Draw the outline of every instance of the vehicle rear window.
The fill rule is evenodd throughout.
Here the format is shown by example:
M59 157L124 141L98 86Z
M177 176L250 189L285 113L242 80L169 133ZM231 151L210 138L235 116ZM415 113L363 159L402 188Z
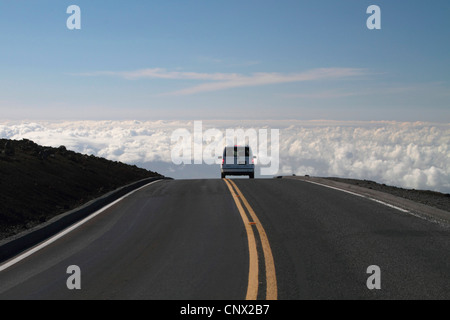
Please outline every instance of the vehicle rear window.
M248 147L228 147L225 149L224 156L225 157L249 157L250 155L250 148Z

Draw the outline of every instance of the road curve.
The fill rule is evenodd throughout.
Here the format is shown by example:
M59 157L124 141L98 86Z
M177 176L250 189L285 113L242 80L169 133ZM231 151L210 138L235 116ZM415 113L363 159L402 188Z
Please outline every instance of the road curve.
M450 232L448 227L430 222L361 197L301 181L284 179L251 180L237 179L232 190L224 180L166 180L155 183L131 195L58 240L0 273L0 299L100 299L241 300L246 298L251 274L249 232L253 229L258 262L258 280L257 299L265 299L264 291L275 281L276 297L281 300L316 299L450 299ZM81 269L81 290L69 290L66 283L69 276L66 269L74 264ZM379 266L381 290L367 288L368 266ZM264 238L267 238L273 261L273 268L268 264L267 253L263 247ZM274 279L267 279L268 269L273 269ZM254 212L258 219L252 219L250 211ZM243 218L244 213L249 219L246 224Z

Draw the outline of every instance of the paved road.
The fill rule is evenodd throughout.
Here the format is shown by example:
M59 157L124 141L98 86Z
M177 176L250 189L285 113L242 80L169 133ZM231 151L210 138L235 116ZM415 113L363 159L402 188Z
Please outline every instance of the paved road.
M379 204L373 201L302 181L285 179L251 180L237 179L232 183L221 180L165 180L151 185L135 193L60 239L0 273L0 299L206 299L243 300L253 292L258 299L422 299L450 299L450 229ZM66 283L68 278L67 267L76 264L81 270L81 290L68 290ZM367 268L373 265L380 267L381 290L369 290L366 284L368 277Z

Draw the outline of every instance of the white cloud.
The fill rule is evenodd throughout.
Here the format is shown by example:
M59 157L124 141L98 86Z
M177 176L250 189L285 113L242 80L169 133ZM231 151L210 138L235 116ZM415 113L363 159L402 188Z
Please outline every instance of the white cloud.
M265 85L307 81L326 80L360 76L366 74L366 70L353 68L320 68L300 73L271 73L263 72L247 75L235 73L206 73L188 72L168 71L162 68L151 68L127 72L121 72L105 71L74 74L80 76L111 76L120 77L128 80L149 79L184 80L208 81L205 83L173 92L166 93L163 95L190 95L199 93L223 90L232 88L261 86Z
M241 121L238 126L232 121L203 121L203 132L213 127L223 132L227 129L252 128L257 130L263 128L280 129L280 174L287 174L348 177L360 179L367 179L396 186L419 189L428 189L450 193L450 124L378 122L293 121L277 121ZM133 164L143 165L151 170L156 164L158 169L167 171L161 173L169 175L170 170L179 170L173 174L185 177L200 178L216 176L217 169L209 166L185 166L182 173L181 168L171 165L171 135L175 129L185 128L193 133L193 122L171 121L79 121L77 122L38 122L34 123L18 122L0 123L0 138L20 139L25 138L32 140L39 144L57 147L63 145L72 150Z
M392 185L420 189L430 189L450 192L450 126L415 123L363 123L359 125L338 125L323 127L307 127L295 126L283 132L291 142L282 144L286 149L279 153L290 155L282 160L292 164L298 162L297 171L292 173L305 174L305 162L312 170L307 174L327 176L352 177L362 179L370 179Z

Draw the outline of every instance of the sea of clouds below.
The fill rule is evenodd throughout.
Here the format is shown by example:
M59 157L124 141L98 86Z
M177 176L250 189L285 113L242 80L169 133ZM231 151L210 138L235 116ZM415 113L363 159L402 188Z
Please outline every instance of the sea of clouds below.
M203 130L214 128L223 132L227 129L271 129L280 129L280 163L278 175L296 175L329 176L372 180L390 185L408 188L424 189L450 193L450 124L386 122L298 121L291 120L281 121L202 121ZM61 121L57 122L0 122L0 138L20 140L25 138L42 145L56 147L63 145L71 150L140 166L176 178L210 178L219 177L218 165L174 165L171 160L172 134L176 129L184 128L193 133L194 123L190 121Z

